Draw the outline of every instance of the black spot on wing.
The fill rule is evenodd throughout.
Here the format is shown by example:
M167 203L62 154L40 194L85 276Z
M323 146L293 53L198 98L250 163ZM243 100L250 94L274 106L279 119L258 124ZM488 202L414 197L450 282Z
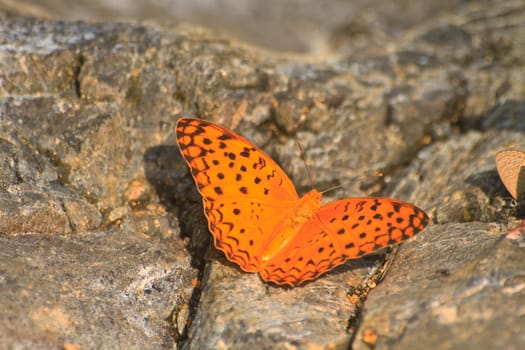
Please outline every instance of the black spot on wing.
M234 138L231 135L227 134L222 134L222 135L218 137L218 139L223 141L228 140L230 140Z

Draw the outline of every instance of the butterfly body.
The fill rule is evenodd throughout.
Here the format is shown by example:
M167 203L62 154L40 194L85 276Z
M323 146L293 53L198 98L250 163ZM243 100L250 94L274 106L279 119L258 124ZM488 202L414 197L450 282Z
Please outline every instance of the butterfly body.
M391 244L398 243L423 230L430 220L421 209L407 203L387 198L348 198L321 206L321 193L314 189L299 198L292 182L284 172L269 156L242 137L216 124L199 119L181 118L176 125L177 141L182 155L189 166L198 190L203 198L204 212L217 249L223 251L226 257L246 272L258 272L265 281L295 286L312 279L350 259L356 258Z
M321 205L321 193L314 189L307 193L296 201L290 211L285 215L285 219L277 224L272 234L268 236L267 242L263 250L264 252L261 261L263 264L269 261L280 251L281 251L287 247L291 240L305 223L310 220Z

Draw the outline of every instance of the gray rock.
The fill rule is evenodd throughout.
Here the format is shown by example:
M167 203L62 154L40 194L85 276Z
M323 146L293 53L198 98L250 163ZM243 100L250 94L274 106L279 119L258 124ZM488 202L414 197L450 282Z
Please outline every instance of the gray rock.
M75 345L82 348L132 348L153 349L173 347L171 311L191 298L191 277L188 273L188 258L175 253L183 250L181 241L153 237L147 238L136 233L118 229L101 232L92 232L74 236L27 235L9 236L0 236L2 250L0 255L2 260L0 291L2 297L1 336L1 347L7 349L49 348L54 349Z
M164 26L152 24L63 22L12 15L25 11L9 7L0 24L0 300L0 348L175 348L366 348L523 349L523 246L503 235L519 223L515 219L524 217L520 206L515 206L496 175L493 155L502 148L525 149L523 62L525 23L519 4L509 1L497 5L478 1L453 9L454 17L427 18L420 24L409 21L389 36L382 36L373 23L386 23L388 18L325 31L335 55L327 59L278 54L240 44L192 26ZM402 245L382 277L382 253L351 261L299 288L289 289L263 283L257 275L244 273L207 244L210 238L202 213L201 200L174 143L173 124L180 115L194 115L215 121L239 132L279 162L302 193L311 186L297 141L302 142L316 189L333 189L325 194L326 201L353 196L389 196L415 203L432 215L432 225L417 237ZM354 27L369 35L370 45L366 43Z

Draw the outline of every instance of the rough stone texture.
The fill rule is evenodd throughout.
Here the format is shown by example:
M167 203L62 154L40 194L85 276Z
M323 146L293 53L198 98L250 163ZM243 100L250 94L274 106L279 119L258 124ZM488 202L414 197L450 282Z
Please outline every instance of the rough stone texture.
M474 223L462 224L434 225L416 242L408 242L405 249L398 255L398 263L394 265L380 287L370 293L363 311L365 316L357 340L354 344L354 349L369 349L368 345L362 341L364 332L371 330L378 335L377 348L402 349L421 348L422 343L427 348L472 349L495 349L499 348L520 349L525 342L525 336L522 331L525 314L523 303L525 296L523 248L501 237L501 227L494 224Z
M64 348L66 344L74 344L81 348L99 349L104 348L148 349L173 348L174 341L170 314L173 308L189 299L191 280L186 276L188 259L172 253L183 248L181 242L175 240L167 241L158 237L148 238L122 230L109 230L105 232L93 232L72 237L31 235L21 235L16 237L0 236L1 244L2 277L0 291L2 297L1 336L1 348L8 349Z
M109 2L102 0L78 0L74 2L55 0L0 0L0 7L9 13L23 14L50 19L61 19L94 21L143 20L173 23L185 22L204 26L254 44L278 50L323 54L334 51L351 50L384 51L384 44L403 35L405 30L416 24L441 16L446 16L457 11L458 7L476 9L478 3L459 0L447 0L418 3L408 0L387 1L379 0L268 0L264 1L250 0L240 2L235 0L204 0L194 1L180 0L160 1L122 0Z
M376 20L349 21L348 27L337 25L326 30L334 55L328 58L277 54L237 43L191 26L167 26L107 22L94 24L26 18L31 2L3 3L0 14L0 224L0 348L205 348L392 349L423 348L460 349L524 348L525 302L523 244L501 236L523 218L523 204L515 206L497 176L493 157L498 150L511 147L525 150L525 70L525 11L521 1L471 2L461 5L421 5L421 14L433 11L444 15L413 17L389 36L376 26L393 20L376 9ZM385 195L413 202L431 213L432 225L415 239L401 246L383 281L370 291L364 303L351 299L352 290L372 279L384 256L377 255L353 261L300 288L288 289L264 284L256 275L243 273L212 248L201 262L209 237L196 190L175 145L172 128L179 115L197 115L231 127L266 150L290 175L300 191L310 187L297 140L302 142L316 189L336 188L325 195L326 200L359 195ZM404 8L404 1L396 1L392 8ZM184 241L179 232L191 237Z
M177 220L173 211L167 211L154 189L161 172L154 149L171 133L172 114L180 110L177 99L164 99L165 91L173 91L174 76L164 74L154 67L159 64L154 48L144 52L163 35L153 31L150 38L145 28L111 24L91 25L78 23L50 22L21 17L3 17L1 29L0 108L1 199L0 216L2 281L0 289L2 304L1 348L60 348L69 344L83 348L172 348L178 339L172 314L189 306L193 292L192 279L198 274L179 236Z

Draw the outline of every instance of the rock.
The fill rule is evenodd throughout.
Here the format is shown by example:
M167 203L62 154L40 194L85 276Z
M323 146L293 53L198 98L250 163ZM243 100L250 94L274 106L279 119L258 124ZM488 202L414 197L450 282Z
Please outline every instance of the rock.
M72 3L65 1L59 2L53 0L0 1L0 9L8 13L50 19L82 20L91 22L126 21L149 21L165 23L188 23L209 28L215 32L223 33L235 38L278 51L311 52L318 54L325 54L333 50L346 50L356 52L383 51L384 45L398 39L409 28L419 23L423 23L433 18L463 11L472 11L480 5L476 3L466 5L460 0L437 1L408 6L404 1L390 2L386 7L382 0L355 0L350 2L343 0L333 0L320 3L316 0L303 0L299 3L294 1L268 0L263 2L255 0L245 1L243 5L233 1L202 0L198 2L179 0L168 2L145 2L138 0L122 0L117 3L81 0Z
M184 25L66 22L3 13L0 28L0 250L1 347L9 348L306 348L524 348L525 341L519 329L524 301L522 247L504 236L522 216L496 175L494 156L498 150L512 147L523 150L523 63L525 20L512 1L497 6L474 1L453 12L455 19L426 17L425 22L383 38L370 21L357 27L371 36L368 50L361 33L332 30L335 55L327 59L277 54L231 41L210 32ZM289 174L300 192L311 187L297 140L302 142L315 187L319 190L334 189L325 194L326 201L353 196L388 196L415 203L432 215L432 225L420 235L402 245L383 277L383 253L348 262L302 287L289 289L263 283L257 275L242 272L214 248L206 249L210 236L202 214L201 199L174 142L173 125L180 115L208 118L235 130L269 153Z
M0 292L6 312L2 317L2 347L45 348L76 346L83 348L174 347L172 312L190 303L194 287L191 282L198 272L191 266L191 258L180 239L176 216L166 210L146 178L156 173L151 165L146 175L145 154L167 137L171 130L170 116L179 108L159 97L172 88L157 86L153 90L141 85L163 80L169 85L174 80L157 77L154 69L141 79L129 64L130 51L118 49L127 39L119 42L114 35L142 35L139 27L132 29L125 25L90 25L78 23L51 22L19 17L2 22L1 36L4 43L2 53L0 118L1 190L0 212L2 240L2 283ZM147 117L156 113L156 119Z
M80 348L136 348L153 349L174 347L170 313L177 306L190 299L192 290L191 277L188 271L189 259L175 252L184 250L181 242L153 237L148 238L129 231L114 229L106 231L84 233L76 236L22 235L14 236L0 236L2 251L2 277L0 285L3 312L0 320L2 332L2 348L63 348L67 343L75 344Z
M398 256L398 263L394 265L380 287L371 292L363 311L364 316L354 349L370 349L363 339L364 332L371 330L378 335L375 347L396 349L419 348L422 343L432 348L479 348L486 349L503 347L518 350L525 340L515 311L523 301L524 296L521 275L523 249L501 237L501 226L493 224L465 223L463 224L435 225L415 241L406 244ZM438 249L442 254L434 254ZM370 310L367 305L373 305Z

